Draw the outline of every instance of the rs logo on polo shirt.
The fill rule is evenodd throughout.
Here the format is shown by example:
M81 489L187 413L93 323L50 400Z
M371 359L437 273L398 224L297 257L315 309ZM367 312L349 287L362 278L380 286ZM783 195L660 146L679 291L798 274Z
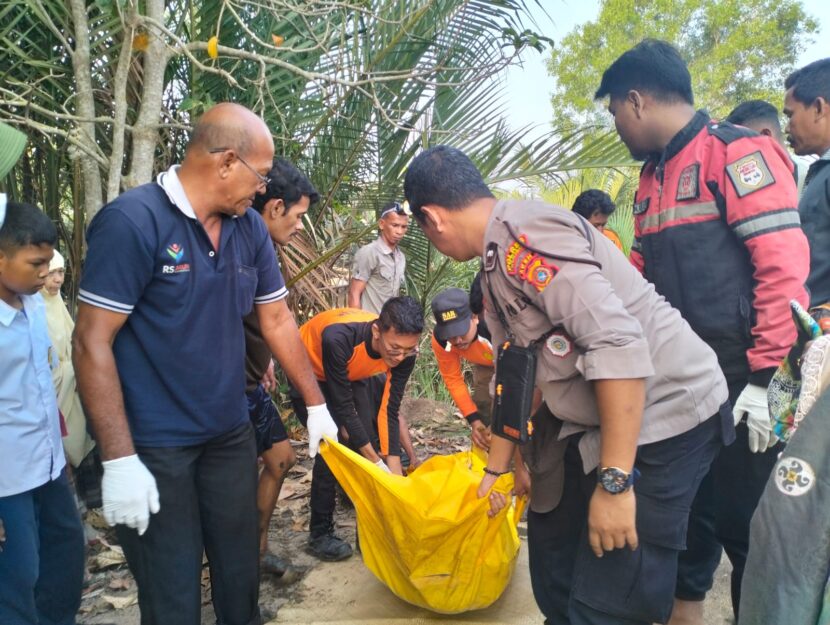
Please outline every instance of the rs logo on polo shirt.
M166 251L167 255L178 263L174 265L162 265L162 274L174 274L191 271L189 263L180 263L184 256L184 249L182 245L174 243L167 246Z
M178 262L183 258L184 250L182 246L174 243L168 246L166 250L168 254L174 261Z

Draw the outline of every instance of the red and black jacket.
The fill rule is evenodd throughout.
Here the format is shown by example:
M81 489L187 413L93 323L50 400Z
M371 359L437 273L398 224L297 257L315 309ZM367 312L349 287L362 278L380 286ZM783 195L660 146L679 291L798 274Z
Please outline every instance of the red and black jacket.
M346 427L352 444L356 449L372 441L370 433L366 431L356 409L351 382L368 378L381 373L387 374L381 405L377 417L377 426L381 455L400 456L399 427L398 416L406 385L414 367L415 355L406 358L393 368L388 367L379 353L372 348L372 336L371 327L378 314L356 309L342 308L326 311L317 315L300 327L300 335L306 347L316 377L327 385L329 393L334 401L328 406L336 423Z
M746 375L751 382L765 386L796 337L788 302L794 298L806 305L807 295L804 286L809 267L809 249L800 225L792 161L775 141L745 128L712 120L701 110L667 145L662 154L644 163L634 204L635 238L630 261L683 316L699 336L712 346L728 379Z

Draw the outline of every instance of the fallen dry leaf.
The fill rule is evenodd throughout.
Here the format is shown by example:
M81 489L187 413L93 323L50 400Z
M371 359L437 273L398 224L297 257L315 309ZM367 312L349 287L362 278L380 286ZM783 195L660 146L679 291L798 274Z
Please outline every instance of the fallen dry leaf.
M132 584L129 578L124 577L122 578L116 578L110 581L107 587L112 590L128 590L132 585Z
M120 546L113 546L94 557L91 562L92 568L100 569L104 569L123 564L127 561L126 560L123 551Z
M107 595L103 595L102 599L111 605L116 610L128 607L137 603L137 592L136 592L121 596Z

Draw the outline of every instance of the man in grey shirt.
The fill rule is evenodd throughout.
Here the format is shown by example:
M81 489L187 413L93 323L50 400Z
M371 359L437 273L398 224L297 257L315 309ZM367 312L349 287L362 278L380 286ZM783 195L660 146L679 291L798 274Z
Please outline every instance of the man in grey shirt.
M358 308L379 314L383 305L388 299L398 296L403 280L406 262L405 257L398 245L405 235L409 224L409 218L401 204L397 202L391 202L382 208L378 224L380 232L378 239L360 248L354 258L352 273L348 296L348 307Z
M810 293L810 307L816 307L830 302L830 57L814 62L790 74L785 81L786 92L783 111L788 120L785 131L788 141L797 155L818 155L819 159L810 165L805 182L805 187L798 206L802 226L810 248L810 270L806 285Z

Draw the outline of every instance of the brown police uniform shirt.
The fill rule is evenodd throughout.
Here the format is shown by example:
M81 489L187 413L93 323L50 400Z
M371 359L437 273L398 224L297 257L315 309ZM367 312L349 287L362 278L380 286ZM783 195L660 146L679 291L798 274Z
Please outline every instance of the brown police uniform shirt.
M727 398L727 387L713 351L693 332L688 324L636 270L610 240L593 230L586 221L570 211L537 201L512 200L497 202L486 231L484 265L485 320L493 335L493 347L504 343L506 334L496 314L487 284L499 303L518 344L526 345L556 325L560 327L540 348L536 382L551 412L562 422L558 440L579 432L585 432L579 445L586 473L598 466L600 449L599 415L591 381L603 379L645 378L646 400L638 444L657 442L684 433L716 414ZM554 254L560 258L539 254L517 243L515 237L537 250Z
M378 239L360 248L355 255L352 270L352 278L366 282L366 286L361 295L361 309L379 314L382 307L388 299L398 296L405 275L406 259L400 247L390 248L380 235Z

